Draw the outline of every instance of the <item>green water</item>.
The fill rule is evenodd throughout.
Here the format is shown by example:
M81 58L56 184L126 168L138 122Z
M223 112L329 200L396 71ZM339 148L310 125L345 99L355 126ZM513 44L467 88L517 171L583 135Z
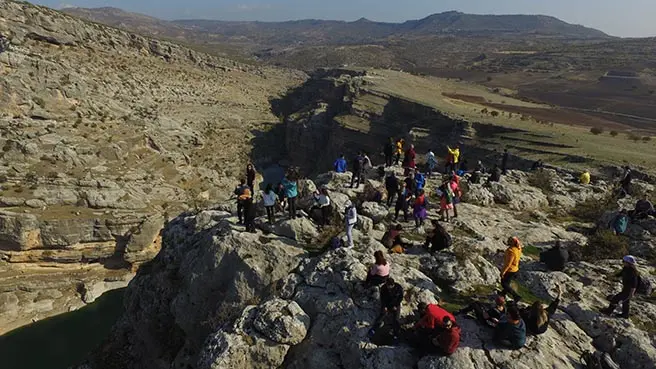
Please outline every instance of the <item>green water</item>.
M80 362L107 337L113 325L123 312L123 297L126 289L120 289L106 293L93 303L75 311L43 320L10 332L0 337L0 369L65 369Z

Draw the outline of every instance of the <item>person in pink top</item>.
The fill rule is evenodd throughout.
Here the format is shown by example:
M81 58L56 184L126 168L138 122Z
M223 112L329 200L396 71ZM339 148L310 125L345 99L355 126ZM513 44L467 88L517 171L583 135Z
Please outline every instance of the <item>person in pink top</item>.
M374 286L378 286L386 282L389 276L390 270L390 266L389 262L385 258L383 252L379 250L374 253L375 263L371 267L366 280L364 284L368 287Z
M453 194L453 202L452 200L453 207L454 219L458 217L457 207L456 205L460 202L460 198L462 194L460 187L460 177L453 172L449 181L449 186Z

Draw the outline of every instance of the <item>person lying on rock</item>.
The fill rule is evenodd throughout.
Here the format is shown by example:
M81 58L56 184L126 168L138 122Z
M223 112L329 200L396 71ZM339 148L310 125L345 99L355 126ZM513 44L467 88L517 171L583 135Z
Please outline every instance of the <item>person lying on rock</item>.
M543 334L547 331L551 317L555 314L555 312L558 307L562 293L560 285L557 285L556 289L557 295L556 299L545 309L544 305L538 301L534 302L531 306L520 310L520 314L526 325L527 330L530 334L537 335Z
M650 202L647 193L641 199L637 201L635 205L635 209L630 212L631 219L645 219L650 216L656 217L656 211L652 203Z
M401 285L395 282L394 278L388 277L381 289L380 288L381 309L380 313L369 332L370 337L374 335L376 330L380 328L390 317L391 319L394 342L399 340L398 339L400 328L400 315L401 305L404 295L404 291Z
M508 247L504 256L504 265L500 273L501 283L503 288L502 293L505 295L511 294L515 303L520 302L521 296L512 288L511 283L515 278L519 270L519 266L523 247L520 241L517 237L510 237L507 242Z
M606 308L601 310L601 313L608 315L612 315L620 302L622 302L622 312L621 317L627 319L629 318L630 308L630 301L636 293L640 280L640 276L637 270L637 263L636 258L630 255L623 256L623 268L621 272L622 280L622 291L611 298L609 306Z
M545 263L548 268L553 271L560 271L564 270L566 264L569 260L569 253L566 249L562 247L560 241L556 241L554 247L540 253L540 262Z
M507 313L500 321L495 329L495 341L504 346L514 349L520 349L526 344L526 324L522 319L518 308L514 303L507 306Z
M490 305L477 301L462 309L454 313L456 315L467 314L473 311L478 321L492 327L496 327L506 313L506 305L504 296L500 295L497 295L494 300L494 304Z
M452 238L443 226L439 222L438 220L431 220L434 228L428 235L424 244L424 248L428 249L432 252L438 252L446 249L450 247L452 243Z
M389 277L390 269L390 263L386 260L382 251L379 250L374 253L375 263L371 267L367 276L365 283L366 287L378 286L386 282Z
M430 344L427 349L428 353L441 356L448 356L453 354L457 349L460 343L461 329L455 322L447 316L444 316L441 326L436 327L435 331L430 340Z

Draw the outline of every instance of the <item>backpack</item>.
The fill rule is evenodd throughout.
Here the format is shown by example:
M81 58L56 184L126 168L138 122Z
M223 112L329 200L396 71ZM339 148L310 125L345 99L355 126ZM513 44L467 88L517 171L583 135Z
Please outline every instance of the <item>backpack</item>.
M640 275L638 282L638 286L636 290L637 293L643 295L649 296L651 295L653 291L653 287L651 281L647 278L641 277Z
M342 240L338 237L336 236L331 239L330 244L331 249L337 249L342 247Z

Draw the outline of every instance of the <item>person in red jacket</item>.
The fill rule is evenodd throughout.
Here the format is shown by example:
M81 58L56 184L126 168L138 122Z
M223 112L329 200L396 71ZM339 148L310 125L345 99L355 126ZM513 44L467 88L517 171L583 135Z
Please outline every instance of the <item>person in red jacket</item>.
M421 319L415 324L415 328L422 330L422 329L433 330L436 328L442 327L443 321L446 316L453 322L457 321L454 316L454 315L449 312L436 304L429 304L419 303L419 311L423 314Z
M436 329L436 333L431 342L431 353L444 356L449 356L455 352L459 345L461 333L461 328L447 316L444 316L441 327Z

